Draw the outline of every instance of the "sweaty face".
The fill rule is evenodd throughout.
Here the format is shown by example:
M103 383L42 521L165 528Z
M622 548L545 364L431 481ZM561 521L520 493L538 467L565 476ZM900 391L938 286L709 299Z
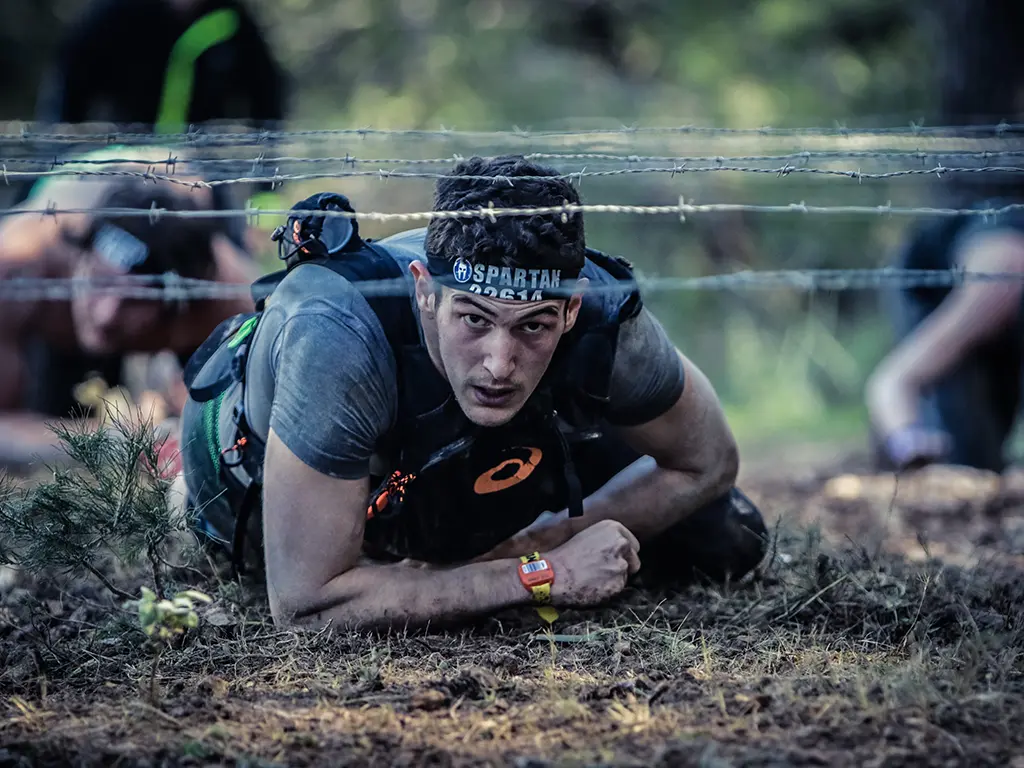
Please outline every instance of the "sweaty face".
M487 298L464 291L442 288L435 305L439 356L444 372L463 411L472 422L485 427L499 426L511 420L535 390L549 365L562 334L572 327L579 299L532 302Z

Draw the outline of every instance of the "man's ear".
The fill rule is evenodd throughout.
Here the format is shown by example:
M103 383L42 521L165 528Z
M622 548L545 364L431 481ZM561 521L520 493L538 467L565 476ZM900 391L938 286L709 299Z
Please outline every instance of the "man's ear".
M577 281L577 290L569 299L566 306L566 324L563 333L568 333L574 326L578 316L582 303L582 295L589 283L589 279L585 277L580 277Z
M416 302L420 313L425 316L434 317L436 310L436 292L432 277L424 263L415 259L410 263L409 268L414 278Z

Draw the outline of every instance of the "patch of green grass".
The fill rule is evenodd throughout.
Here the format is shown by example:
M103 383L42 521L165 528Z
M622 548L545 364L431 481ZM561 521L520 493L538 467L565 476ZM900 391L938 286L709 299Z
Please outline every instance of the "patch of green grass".
M832 407L820 412L797 414L784 410L769 410L756 403L731 404L727 402L723 404L728 421L741 447L756 449L771 445L777 446L813 442L848 444L867 443L867 416L865 408L853 405Z

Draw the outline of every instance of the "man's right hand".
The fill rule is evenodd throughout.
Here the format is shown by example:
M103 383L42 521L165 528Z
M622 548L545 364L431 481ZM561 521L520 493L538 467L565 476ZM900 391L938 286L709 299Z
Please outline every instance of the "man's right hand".
M551 594L555 606L588 606L602 602L618 594L625 588L628 578L640 569L639 543L634 535L622 524L613 520L604 520L587 528L551 552L550 559L555 570L555 578Z

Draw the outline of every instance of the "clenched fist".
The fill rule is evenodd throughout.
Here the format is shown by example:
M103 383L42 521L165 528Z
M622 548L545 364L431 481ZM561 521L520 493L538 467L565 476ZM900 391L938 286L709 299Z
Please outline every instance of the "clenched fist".
M556 574L551 593L553 604L557 606L587 606L597 604L614 596L623 590L630 575L636 573L640 566L638 541L628 529L617 521L604 520L587 528L551 552L550 557Z

